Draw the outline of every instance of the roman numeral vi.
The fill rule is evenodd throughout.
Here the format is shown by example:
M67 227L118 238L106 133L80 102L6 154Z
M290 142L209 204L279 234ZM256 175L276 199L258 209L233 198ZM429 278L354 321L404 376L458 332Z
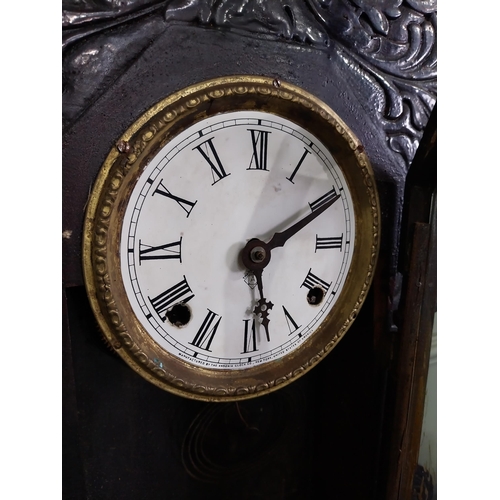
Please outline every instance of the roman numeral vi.
M243 320L245 324L244 335L244 343L242 355L244 353L248 353L257 351L256 332L255 319L247 319ZM251 321L251 327L248 326Z

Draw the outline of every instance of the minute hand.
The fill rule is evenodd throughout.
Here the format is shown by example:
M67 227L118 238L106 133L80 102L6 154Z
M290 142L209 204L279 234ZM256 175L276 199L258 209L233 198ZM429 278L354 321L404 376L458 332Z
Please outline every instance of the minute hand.
M268 249L271 250L274 248L284 246L287 240L294 235L326 210L342 196L338 194L313 211L308 215L284 231L275 233L267 245Z

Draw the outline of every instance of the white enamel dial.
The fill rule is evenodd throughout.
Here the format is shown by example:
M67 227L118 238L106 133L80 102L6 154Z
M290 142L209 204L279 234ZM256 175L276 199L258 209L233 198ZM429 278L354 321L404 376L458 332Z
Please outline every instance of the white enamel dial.
M120 259L122 277L129 303L140 323L156 343L174 356L200 367L237 370L276 361L298 348L319 328L334 306L348 275L355 241L354 208L349 189L342 172L329 152L314 136L289 120L264 112L238 111L213 116L191 126L168 142L143 169L128 201L121 230ZM259 313L258 302L261 298L255 275L246 268L240 255L248 241L256 238L267 244L277 232L282 232L332 200L333 204L290 237L283 245L272 249L270 262L262 269L263 296L268 310ZM267 313L267 332L262 322Z

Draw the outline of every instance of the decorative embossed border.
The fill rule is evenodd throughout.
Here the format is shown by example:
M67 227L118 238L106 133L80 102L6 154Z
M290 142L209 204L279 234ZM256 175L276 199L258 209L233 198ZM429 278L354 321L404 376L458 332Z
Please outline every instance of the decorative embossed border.
M123 134L107 157L96 180L86 211L83 242L83 263L85 283L92 308L108 343L136 372L157 386L179 395L205 401L229 401L258 396L278 389L304 374L323 358L340 340L354 321L365 299L372 280L378 255L380 211L373 173L362 145L341 119L324 103L298 87L268 78L256 76L233 76L214 79L184 89L164 99L144 114ZM132 312L121 278L119 256L121 224L127 201L137 179L150 158L173 137L195 122L212 115L238 109L262 109L288 118L308 129L328 147L343 171L353 196L357 229L352 262L345 285L334 307L322 325L307 341L277 363L273 362L243 370L213 370L192 365L169 354L151 339Z
M71 106L67 106L65 119L71 121L85 108L84 103L102 92L110 79L108 72L118 74L164 29L168 29L171 23L203 27L207 29L242 33L259 38L264 37L338 53L348 67L357 68L370 83L371 91L365 94L363 99L373 104L372 110L380 126L386 133L388 148L400 155L407 169L412 161L437 97L437 0L276 0L267 2L242 0L133 0L103 4L94 0L63 0L63 48L70 47L85 39L83 46L75 51L65 51L64 73L67 80L66 97L73 87L76 91ZM122 25L129 25L137 43L130 43L130 35L121 40L112 29ZM166 24L154 23L142 29L142 21L155 13L161 14ZM89 49L93 55L92 65L87 61ZM92 41L92 37L97 34L102 38ZM75 78L83 80L75 86ZM111 45L113 58L109 58Z

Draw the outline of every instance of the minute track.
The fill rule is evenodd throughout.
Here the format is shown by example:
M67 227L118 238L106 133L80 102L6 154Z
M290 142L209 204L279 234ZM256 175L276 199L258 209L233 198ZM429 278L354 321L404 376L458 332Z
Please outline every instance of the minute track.
M182 140L182 146L171 153L167 150L159 158L158 166L152 165L145 175L145 185L152 185L152 191L139 206L139 214L132 232L142 251L135 256L136 265L148 265L154 275L167 277L172 272L170 266L177 262L184 267L190 292L179 299L189 298L188 305L193 315L190 322L180 328L171 325L166 315L176 302L167 297L169 289L176 286L175 281L160 294L156 286L153 293L137 267L140 291L144 290L146 302L159 320L158 332L162 331L159 341L172 353L171 345L185 345L182 358L204 367L241 369L279 359L304 342L314 331L319 320L332 306L331 298L325 299L325 309L310 310L304 295L298 296L283 308L281 294L270 295L276 287L271 264L261 277L263 294L255 287L256 301L245 299L246 306L232 309L251 315L233 319L223 303L215 302L203 290L212 290L214 285L225 283L215 272L210 280L199 281L209 268L221 269L220 265L211 264L207 267L192 267L194 263L213 262L212 249L214 241L207 245L193 242L210 240L197 234L203 224L207 229L206 234L223 234L230 227L247 227L249 223L233 224L228 217L237 205L227 204L224 192L237 194L232 203L240 204L240 199L251 199L251 192L263 193L262 189L269 189L278 202L284 193L290 199L302 192L302 184L312 172L320 173L320 178L312 184L316 188L300 204L311 212L283 231L272 232L268 244L277 251L288 240L302 241L302 231L315 244L316 230L325 224L320 223L312 234L305 228L324 217L328 220L327 210L337 203L346 206L346 199L340 197L342 181L335 169L335 164L324 155L324 160L315 150L322 151L308 136L296 128L289 128L275 119L261 120L259 127L252 126L253 115L248 111L249 119L225 120L203 126L201 134L196 130ZM243 162L234 161L221 145L235 142L233 131L241 130L247 149L236 154ZM158 210L156 237L145 239L143 214ZM276 154L283 139L288 139L292 169L276 161ZM255 164L255 152L259 166L265 167L267 178L248 170L244 160L252 156ZM294 285L283 285L288 291L299 288L310 266L307 260L301 275L296 276ZM275 227L280 225L277 217L288 218L285 210L279 209L269 222ZM214 316L210 325L201 326L209 311L218 311L221 315ZM241 269L239 278L248 294L253 290L245 281L245 270ZM227 342L233 331L239 332L231 351ZM179 174L188 180L191 167L195 175L192 180L182 183L175 176ZM294 266L286 279L286 283L300 270ZM182 238L167 238L173 231L178 231ZM227 295L238 300L244 290ZM265 133L267 126L269 134L255 133L253 141L249 129ZM335 187L329 191L324 189L325 180ZM183 161L184 150L190 153L190 161ZM180 212L176 206L183 209L187 217L179 217ZM216 216L226 213L219 224ZM213 215L206 211L208 207L214 207ZM189 229L194 223L197 228L196 233ZM247 322L240 327L234 325L243 320ZM210 353L221 354L220 361ZM292 175L302 157L300 168ZM211 144L217 153L218 161L214 156ZM341 214L342 227L347 223ZM227 248L235 244L228 239ZM160 201L170 197L169 204ZM249 327L245 340L245 324ZM164 250L172 255L162 256ZM163 238L163 244L158 244L159 238ZM192 163L193 158L198 158L197 163ZM339 281L337 274L331 278ZM182 247L176 245L182 239ZM262 138L266 138L261 148Z

